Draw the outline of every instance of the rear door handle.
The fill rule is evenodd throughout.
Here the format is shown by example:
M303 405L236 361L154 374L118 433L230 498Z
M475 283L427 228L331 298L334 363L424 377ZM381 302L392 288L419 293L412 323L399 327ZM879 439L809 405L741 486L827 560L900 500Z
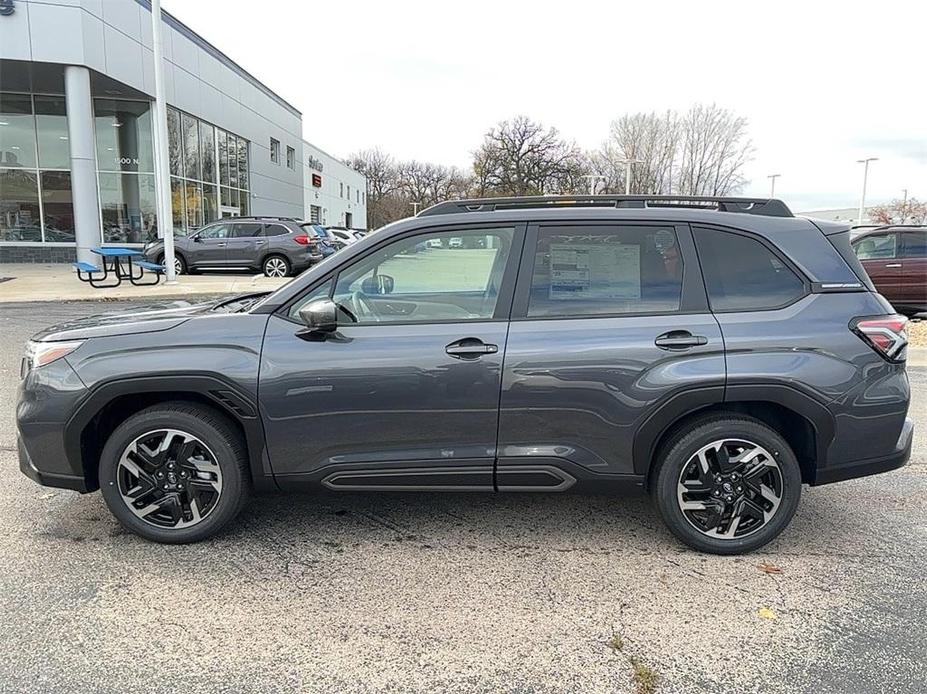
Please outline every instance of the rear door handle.
M653 343L661 349L671 350L686 349L697 346L705 345L708 341L706 337L693 335L688 331L682 330L666 332L657 337Z
M886 264L885 267L888 268L898 268L902 267L902 263L892 263L890 264Z
M485 354L492 354L498 352L498 345L485 343L477 338L464 338L446 346L445 350L448 355L460 359L475 359Z

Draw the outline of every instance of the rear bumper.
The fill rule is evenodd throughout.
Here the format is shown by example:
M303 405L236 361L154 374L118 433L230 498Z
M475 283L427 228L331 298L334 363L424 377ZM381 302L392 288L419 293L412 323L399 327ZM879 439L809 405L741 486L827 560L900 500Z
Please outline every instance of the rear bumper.
M881 457L849 462L831 467L818 468L814 480L810 483L814 486L887 472L904 466L910 459L913 442L914 421L911 417L906 417L894 451L889 455Z

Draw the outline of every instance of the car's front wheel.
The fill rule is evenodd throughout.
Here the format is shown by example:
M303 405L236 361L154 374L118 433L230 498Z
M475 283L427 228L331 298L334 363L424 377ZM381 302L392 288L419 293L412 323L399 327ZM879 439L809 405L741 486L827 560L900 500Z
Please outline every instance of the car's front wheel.
M115 429L105 444L100 460L99 477L103 497L111 511L126 528L150 540L168 543L194 542L213 535L235 517L248 497L250 485L244 444L239 433L225 417L210 408L191 403L173 402L148 408L132 416Z
M719 414L696 419L675 433L663 447L653 491L659 513L673 534L689 546L702 551L720 554L735 554L753 551L774 539L788 524L797 508L801 491L801 473L796 457L784 438L767 425L753 418L734 414Z
M180 255L175 253L174 262L175 275L184 275L187 271L187 267L184 258ZM163 254L158 257L158 263L163 266L165 263L165 257Z

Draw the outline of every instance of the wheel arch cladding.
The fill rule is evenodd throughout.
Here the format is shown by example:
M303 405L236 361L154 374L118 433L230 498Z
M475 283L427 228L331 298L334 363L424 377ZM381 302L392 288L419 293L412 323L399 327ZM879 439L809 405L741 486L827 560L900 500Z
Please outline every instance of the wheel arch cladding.
M198 376L189 377L128 379L108 383L94 390L78 409L66 425L65 443L69 458L80 463L89 491L99 488L98 470L100 455L108 437L122 422L143 409L159 403L185 401L208 407L222 416L241 434L246 446L252 481L256 488L275 488L265 459L263 433L255 405L235 388L217 378Z
M798 460L803 482L812 482L815 478L818 465L823 461L828 446L834 435L833 417L825 407L815 401L794 407L796 402L801 403L808 397L800 394L787 404L778 399L744 398L698 406L664 420L660 429L645 438L639 436L635 441L635 470L646 475L646 486L650 490L665 445L681 429L689 425L693 420L712 414L728 413L751 416L775 430L786 440Z

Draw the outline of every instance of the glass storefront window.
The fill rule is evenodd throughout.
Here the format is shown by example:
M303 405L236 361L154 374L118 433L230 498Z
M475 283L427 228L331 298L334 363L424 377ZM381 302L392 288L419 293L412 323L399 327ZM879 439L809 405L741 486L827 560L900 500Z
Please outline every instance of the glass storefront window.
M203 184L203 224L220 218L217 195L217 188L215 185Z
M153 172L152 126L149 104L144 102L97 99L94 102L97 157L97 165L100 170L110 171Z
M69 171L42 171L40 175L41 181L41 195L44 220L44 241L49 242L73 242L75 238L75 230L71 186L71 175Z
M35 135L35 126L30 95L10 94L0 94L0 167L19 168L36 168Z
M208 182L216 182L215 155L215 128L207 123L201 121L199 125L200 129L200 141L202 153L202 180Z
M239 207L239 215L245 216L249 214L249 195L248 191L242 190L239 193L240 202Z
M201 157L199 144L198 121L194 118L186 114L182 114L183 147L184 151L184 176L189 179L201 179Z
M36 117L39 163L40 168L65 169L70 169L70 152L65 101L63 97L41 96L36 96L34 100Z
M156 236L157 226L154 176L143 174L125 174L100 172L99 179L104 243L143 243Z
M167 115L168 141L169 147L169 167L171 175L183 176L183 153L182 142L181 119L180 113L176 110L172 108L167 108Z
M242 188L248 188L248 142L240 137L237 142L238 185Z
M41 241L42 239L37 177L36 172L17 169L0 169L0 241Z
M232 187L239 187L238 177L237 154L237 138L229 133L228 138L229 164L229 185Z
M219 184L225 186L229 185L229 170L227 132L220 130L218 134L219 168Z
M203 225L202 211L203 197L202 184L190 181L185 181L186 219L187 230L192 231Z
M171 177L171 184L172 221L173 225L174 235L183 235L184 227L184 220L186 212L185 204L184 183L181 178Z

